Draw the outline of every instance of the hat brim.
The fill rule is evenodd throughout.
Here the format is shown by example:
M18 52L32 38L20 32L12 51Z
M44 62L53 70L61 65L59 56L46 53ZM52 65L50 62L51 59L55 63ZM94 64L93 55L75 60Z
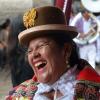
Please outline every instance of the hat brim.
M56 36L54 35L66 36L66 39L68 35L69 36L73 39L74 38L78 35L77 29L75 27L71 26L62 25L54 24L50 24L48 25L43 25L30 28L21 32L18 36L19 42L21 45L28 46L28 45L30 41L31 40L38 37L52 34L52 35Z

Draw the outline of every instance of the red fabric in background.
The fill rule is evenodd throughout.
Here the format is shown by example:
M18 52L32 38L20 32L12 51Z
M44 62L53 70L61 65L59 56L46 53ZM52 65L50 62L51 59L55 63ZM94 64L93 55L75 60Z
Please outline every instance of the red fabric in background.
M63 9L64 3L65 0L56 0L55 5L55 6L60 8Z
M65 12L64 12L66 16L67 21L67 25L69 25L70 16L72 7L72 0L67 0L67 4L65 10ZM55 6L63 10L64 6L66 0L56 0L55 2Z

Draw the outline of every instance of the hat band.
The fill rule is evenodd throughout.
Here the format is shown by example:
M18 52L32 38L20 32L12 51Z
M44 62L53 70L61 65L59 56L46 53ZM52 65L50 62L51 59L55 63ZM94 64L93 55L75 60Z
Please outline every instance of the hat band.
M75 27L71 26L69 26L62 24L50 24L48 25L42 25L33 27L26 30L22 32L21 31L21 35L20 33L18 37L19 37L19 38L28 33L31 33L37 31L35 32L39 31L43 31L46 30L44 31L49 30L56 30L60 31L58 30L63 31L77 31Z

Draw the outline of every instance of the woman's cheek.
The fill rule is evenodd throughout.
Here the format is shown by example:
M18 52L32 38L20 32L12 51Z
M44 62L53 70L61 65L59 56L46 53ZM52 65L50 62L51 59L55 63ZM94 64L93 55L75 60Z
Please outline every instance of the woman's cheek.
M28 61L32 68L32 58L29 54L28 56Z

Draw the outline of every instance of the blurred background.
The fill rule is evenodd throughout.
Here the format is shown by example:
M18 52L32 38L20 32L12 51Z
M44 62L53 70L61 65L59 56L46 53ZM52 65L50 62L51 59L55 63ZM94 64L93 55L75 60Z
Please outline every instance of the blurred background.
M25 55L25 50L18 44L18 40L17 37L19 33L20 32L24 30L25 28L22 21L22 17L24 12L28 9L34 7L38 7L46 5L51 5L55 6L56 0L0 0L0 100L4 100L5 95L7 95L8 91L13 87L18 85L22 82L28 79L32 78L32 77L34 73L29 65L27 61L27 57ZM99 37L100 31L100 17L100 8L99 6L99 11L89 11L92 15L93 13L93 18L91 18L97 21L95 21L93 22L96 23L95 31L96 35L94 35L92 40L91 41L93 40L94 41L89 43L91 44L91 43L95 42L95 59L92 61L95 63L94 68L99 74L100 72L100 35ZM88 10L86 4L86 7L82 4L83 0L74 0L72 2L72 6L69 23L70 25L75 26L76 21L80 15L79 13L85 8L85 10ZM79 47L80 48L79 44L80 45L86 45L84 41L81 41L81 39L77 39L76 37L75 41ZM90 58L93 58L93 52L90 56ZM89 0L92 1L99 1L97 0ZM96 19L98 16L99 18L98 20L96 20ZM98 5L96 2L95 5L97 4L98 7ZM99 4L100 6L100 1ZM61 0L63 1L65 0ZM87 0L84 0L85 1ZM92 49L91 50L92 52Z

